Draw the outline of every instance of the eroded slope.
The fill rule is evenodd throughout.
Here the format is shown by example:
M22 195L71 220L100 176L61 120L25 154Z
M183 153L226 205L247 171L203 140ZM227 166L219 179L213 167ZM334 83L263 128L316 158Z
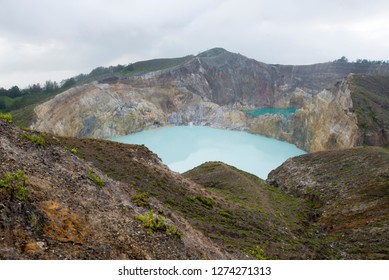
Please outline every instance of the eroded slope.
M267 181L271 184L290 194L307 199L317 210L317 224L323 228L333 240L335 246L341 250L341 257L348 259L372 259L388 258L389 234L389 153L388 149L379 147L362 147L352 149L313 153L289 159L281 166L270 173Z

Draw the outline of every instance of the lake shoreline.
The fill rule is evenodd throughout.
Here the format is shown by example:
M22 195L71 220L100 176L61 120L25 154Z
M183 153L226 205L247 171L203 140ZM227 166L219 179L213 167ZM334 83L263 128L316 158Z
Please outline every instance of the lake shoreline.
M182 173L187 171L207 161L221 161L253 174L265 180L268 173L281 164L288 158L306 153L306 152L289 143L275 139L255 134L245 131L221 129L204 126L169 126L149 130L145 130L125 136L109 139L112 141L130 144L142 144L158 155L167 166L174 171Z

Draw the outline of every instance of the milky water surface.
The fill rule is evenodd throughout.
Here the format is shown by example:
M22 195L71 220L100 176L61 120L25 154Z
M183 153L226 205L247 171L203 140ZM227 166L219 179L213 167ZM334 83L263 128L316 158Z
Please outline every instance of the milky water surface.
M280 165L288 158L306 153L294 145L274 139L252 134L246 132L226 130L200 126L176 126L144 131L112 139L111 140L124 143L135 144L143 144L159 156L162 160L170 169L181 173L189 170L207 161L221 161L245 171L256 175L261 178L266 179L269 172Z

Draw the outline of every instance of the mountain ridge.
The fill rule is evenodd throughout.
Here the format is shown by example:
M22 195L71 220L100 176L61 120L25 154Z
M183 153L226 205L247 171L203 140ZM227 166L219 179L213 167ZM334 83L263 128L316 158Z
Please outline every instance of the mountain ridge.
M36 120L32 126L36 129L65 136L77 136L97 138L109 138L128 134L145 129L169 125L207 125L219 128L244 130L288 141L307 151L315 151L329 149L346 148L369 143L361 139L360 121L362 115L357 113L358 108L354 108L353 98L352 75L356 77L361 74L349 74L353 72L360 73L389 75L389 65L374 65L336 62L301 66L268 65L219 48L207 51L197 56L186 57L182 63L154 71L115 79L107 79L72 88L35 108ZM297 109L296 114L289 118L281 118L277 115L253 118L244 113L244 109L254 109L264 107L293 107ZM352 127L347 131L342 131L336 122L343 122L342 128ZM386 131L380 142L386 144ZM379 124L374 130L385 129ZM327 108L334 108L328 113Z

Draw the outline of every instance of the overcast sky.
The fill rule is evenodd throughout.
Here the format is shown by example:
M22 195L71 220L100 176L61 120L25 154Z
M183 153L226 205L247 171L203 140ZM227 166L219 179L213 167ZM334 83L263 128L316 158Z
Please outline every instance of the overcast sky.
M31 84L48 80L59 81L83 73L88 73L95 67L131 63L141 60L165 57L178 57L201 52L214 47L221 47L267 63L290 64L308 64L330 61L345 56L352 60L360 58L379 60L389 60L389 0L321 0L138 0L0 0L0 87L8 88L15 85L23 88Z

